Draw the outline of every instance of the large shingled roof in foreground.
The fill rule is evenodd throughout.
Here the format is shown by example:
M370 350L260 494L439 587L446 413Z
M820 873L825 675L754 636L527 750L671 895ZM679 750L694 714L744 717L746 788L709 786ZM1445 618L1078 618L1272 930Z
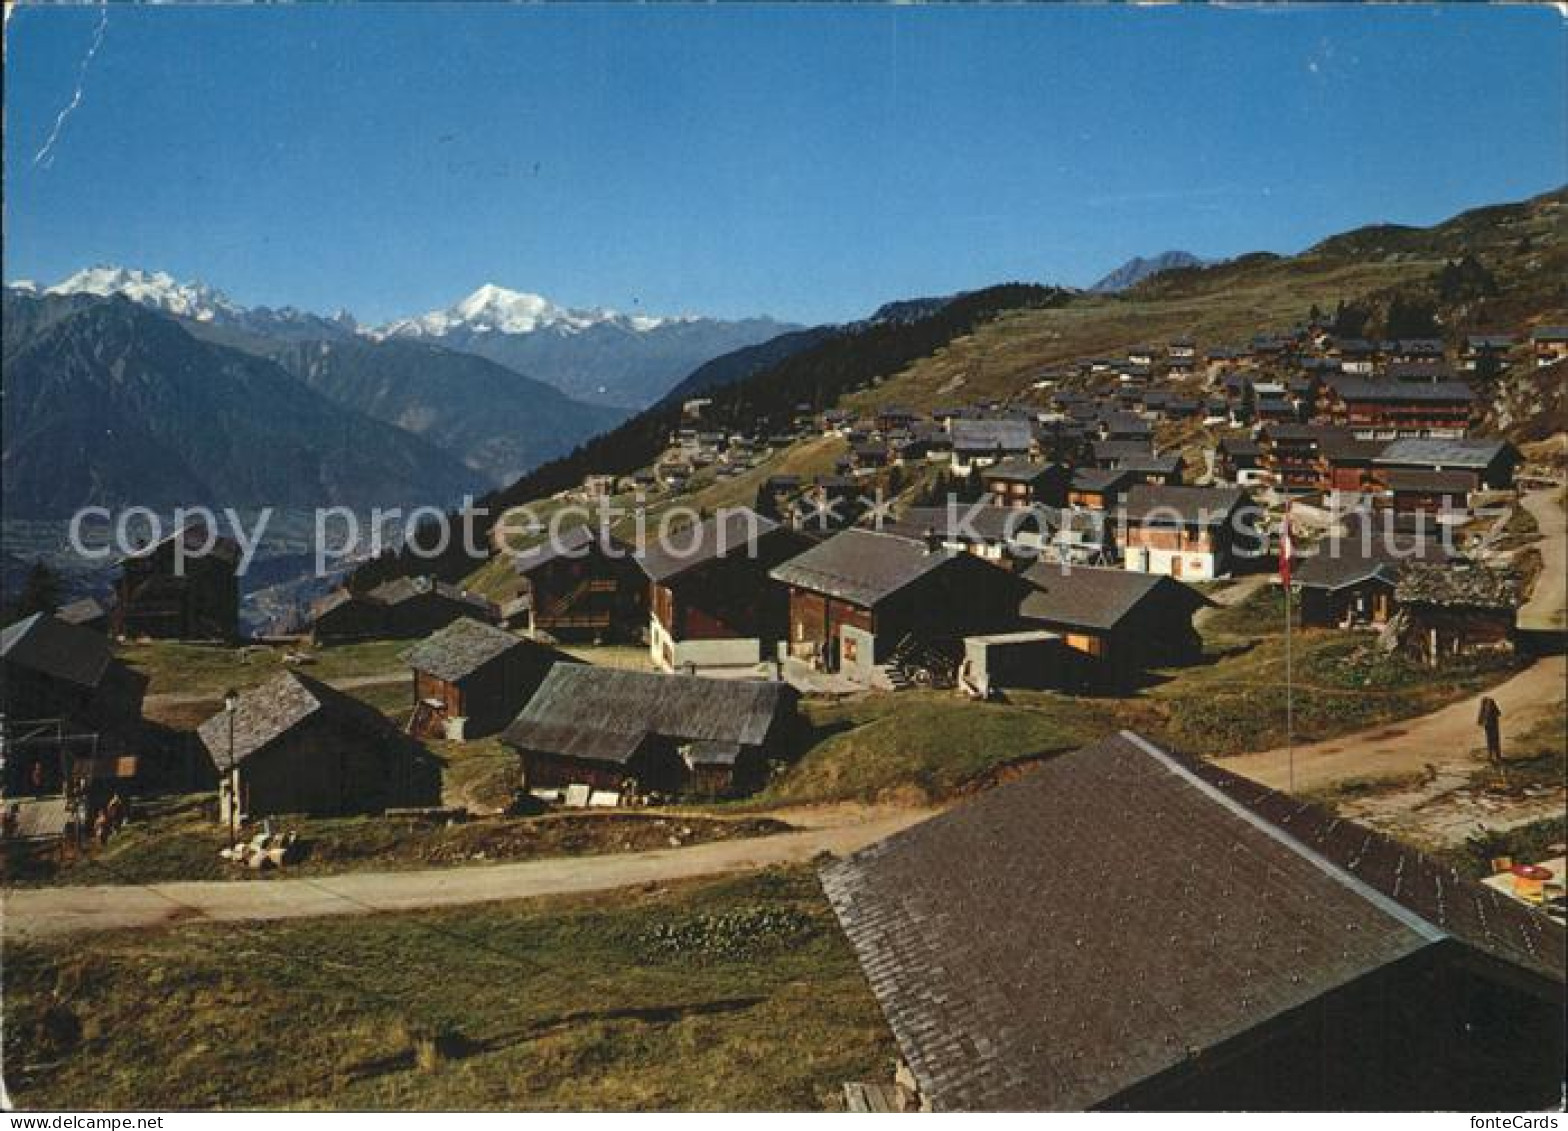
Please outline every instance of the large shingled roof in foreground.
M1130 1088L1351 981L1429 947L1456 944L1549 984L1563 982L1564 931L1541 915L1380 834L1212 766L1175 756L1125 732L1048 762L1038 770L821 869L822 883L924 1095L937 1110L1081 1110L1106 1105Z

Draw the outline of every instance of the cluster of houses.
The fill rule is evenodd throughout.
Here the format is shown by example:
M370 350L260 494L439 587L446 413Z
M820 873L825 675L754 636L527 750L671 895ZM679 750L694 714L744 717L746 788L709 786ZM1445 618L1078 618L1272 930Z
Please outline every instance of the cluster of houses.
M1561 332L1542 327L1526 342L1501 334L1467 336L1451 361L1442 341L1339 341L1319 323L1204 352L1188 337L1044 373L1018 402L954 406L923 413L889 404L864 413L800 406L792 433L751 439L701 427L702 404L691 405L664 458L638 477L590 476L585 495L653 486L676 490L701 466L735 474L813 430L843 438L845 453L831 476L767 478L751 507L720 511L636 545L585 524L515 556L517 598L504 607L433 578L396 578L366 592L335 591L311 609L317 643L407 638L413 683L408 718L388 744L382 718L303 675L288 673L200 730L230 801L246 812L428 802L433 780L421 741L499 734L518 750L531 787L597 797L748 789L781 752L798 691L892 690L922 680L985 697L1010 688L1117 688L1197 654L1193 615L1209 602L1193 584L1228 577L1265 554L1273 528L1264 506L1284 498L1364 502L1390 516L1462 520L1478 498L1511 489L1520 454L1504 441L1472 436L1476 397L1466 377L1501 363L1557 364L1568 349ZM1340 540L1338 552L1304 560L1294 574L1308 626L1395 628L1428 659L1507 643L1518 598L1517 578L1456 557L1451 544L1418 526L1406 536ZM237 546L188 529L127 558L110 606L78 601L29 631L39 640L63 631L109 655L104 636L228 640L238 637ZM658 674L588 668L554 649L556 641L640 643ZM931 490L887 508L872 498L896 467L917 468L967 501L937 506ZM1204 460L1155 446L1156 429L1192 419L1230 432ZM340 759L328 773L318 752L347 734L382 744L376 760ZM17 662L50 651L24 634L7 643ZM299 761L315 770L262 770Z

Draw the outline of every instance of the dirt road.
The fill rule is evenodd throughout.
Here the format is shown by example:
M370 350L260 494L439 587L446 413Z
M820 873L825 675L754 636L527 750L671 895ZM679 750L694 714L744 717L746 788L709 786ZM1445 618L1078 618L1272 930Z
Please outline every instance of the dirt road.
M1568 515L1560 498L1562 488L1547 491L1532 492L1523 497L1522 503L1535 519L1542 537L1535 545L1541 554L1543 566L1529 599L1519 610L1517 623L1520 629L1545 632L1568 632Z
M0 899L0 921L6 938L34 940L73 933L148 927L195 921L271 920L409 910L598 891L758 869L772 865L803 863L822 852L849 853L928 817L932 809L840 810L818 816L820 825L767 837L709 843L687 848L406 872L354 873L331 877L247 882L221 881L128 886L60 887L6 891Z
M1422 772L1429 765L1440 768L1464 762L1474 769L1482 766L1483 737L1477 723L1480 693L1425 716L1313 744L1296 746L1294 786L1296 793L1322 790L1351 781L1374 780ZM1521 733L1548 715L1563 698L1565 675L1568 671L1563 655L1541 659L1519 674L1484 693L1495 699L1503 712L1505 750L1508 735ZM1289 757L1285 748L1216 760L1225 768L1279 790L1290 788Z

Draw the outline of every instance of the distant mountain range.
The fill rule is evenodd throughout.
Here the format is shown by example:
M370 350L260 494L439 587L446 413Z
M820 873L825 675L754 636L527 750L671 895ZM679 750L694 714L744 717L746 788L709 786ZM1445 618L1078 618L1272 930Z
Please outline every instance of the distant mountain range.
M550 384L578 400L635 409L659 401L677 383L708 360L800 328L765 317L731 321L692 316L670 317L628 315L606 310L574 310L563 308L543 297L487 284L447 309L390 323L369 332L378 339L421 339L480 356Z
M244 307L205 282L180 282L168 274L114 266L96 266L78 272L46 289L28 281L11 284L13 290L38 295L121 295L141 305L209 330L208 337L233 344L254 345L256 341L415 340L482 357L558 389L574 400L635 410L659 400L677 383L709 360L801 327L764 317L733 321L688 315L668 317L563 307L542 296L487 283L448 308L365 328L347 311L325 316L292 308Z
M1093 293L1116 293L1127 289L1147 278L1165 271L1180 268L1204 266L1212 261L1201 258L1187 251L1170 250L1148 258L1134 257L1103 277L1088 289Z
M120 297L38 295L7 288L4 299L3 500L6 518L60 518L85 505L171 507L182 505L310 507L338 503L358 507L448 502L484 486L483 478L457 458L410 432L356 413L313 390L271 360L193 337L179 321Z

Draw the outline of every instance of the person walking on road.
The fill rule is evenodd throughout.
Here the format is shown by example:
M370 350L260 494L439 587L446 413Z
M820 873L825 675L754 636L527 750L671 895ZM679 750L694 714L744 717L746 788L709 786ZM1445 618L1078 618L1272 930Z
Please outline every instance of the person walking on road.
M1486 743L1488 761L1501 771L1503 764L1500 731L1501 709L1493 698L1486 696L1481 699L1477 722L1484 732Z

